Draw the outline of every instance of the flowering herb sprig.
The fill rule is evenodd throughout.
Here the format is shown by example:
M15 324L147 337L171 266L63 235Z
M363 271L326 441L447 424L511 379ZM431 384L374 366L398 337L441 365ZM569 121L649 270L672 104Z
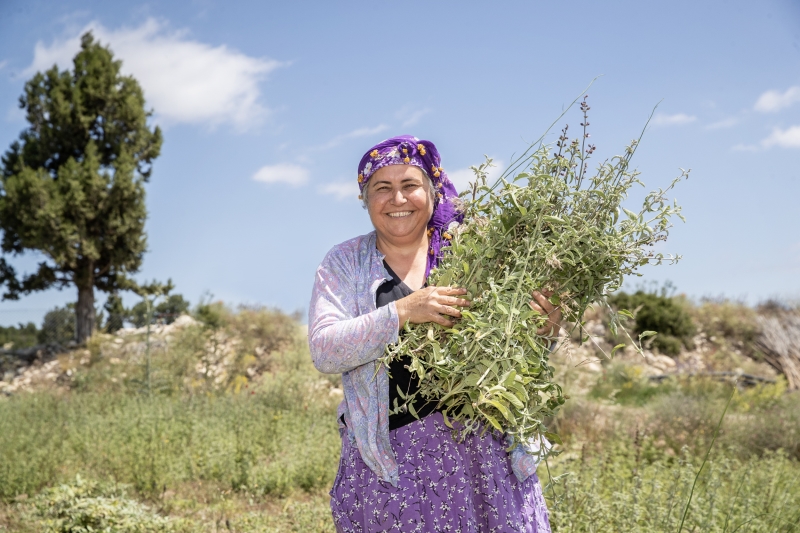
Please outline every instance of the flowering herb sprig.
M681 257L652 251L653 245L667 239L673 215L682 218L678 204L667 199L667 193L689 173L685 170L665 189L647 194L638 213L622 207L633 185L643 185L629 164L639 140L632 141L623 154L601 163L589 178L587 162L596 146L586 145L589 107L584 99L580 107L584 114L582 139L569 141L565 127L553 152L548 145L535 145L512 163L492 187L486 183L491 160L472 168L477 178L463 195L465 221L448 232L452 239L438 268L431 272L430 285L466 287L472 305L453 328L446 329L434 324L405 325L405 332L397 343L388 347L385 359L410 357L410 368L420 381L420 389L413 397L400 394L406 403L392 406L394 413L408 409L415 417L414 400L418 397L438 403L449 426L456 420L462 431L494 428L505 432L516 440L529 442L544 435L558 443L558 436L548 432L542 421L555 415L566 400L560 385L554 381L554 369L549 362L552 339L535 334L547 320L529 306L532 290L553 290L552 303L560 307L565 320L581 329L584 312L592 305L608 306L605 296L620 288L625 277L646 264L676 263ZM616 335L620 315L614 315L610 326Z

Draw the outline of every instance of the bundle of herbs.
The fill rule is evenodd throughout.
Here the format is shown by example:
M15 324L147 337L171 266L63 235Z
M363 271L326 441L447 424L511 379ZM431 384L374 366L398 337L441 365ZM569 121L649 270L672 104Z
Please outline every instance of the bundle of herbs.
M629 164L639 140L632 141L623 154L601 163L590 175L587 162L596 147L588 143L588 106L585 96L581 104L583 117L581 138L569 141L566 126L553 149L539 141L518 157L491 187L486 182L491 160L473 169L477 178L463 195L465 218L461 225L452 225L445 237L451 240L438 268L431 272L430 285L465 287L472 304L453 328L446 329L434 324L405 325L405 332L397 343L388 347L385 359L410 357L410 369L419 378L420 389L412 396L399 392L405 403L392 405L392 413L408 409L415 417L414 402L420 398L437 403L449 427L455 420L462 431L494 428L524 442L546 438L558 442L558 436L548 433L543 421L555 415L566 399L549 362L553 339L535 334L547 319L529 306L533 290L552 290L551 302L560 307L566 322L581 329L584 312L592 305L608 306L606 297L621 287L624 278L646 264L674 263L680 257L655 252L652 248L667 237L673 215L682 218L678 204L667 200L666 193L689 174L686 170L667 187L647 194L638 213L622 207L633 185L644 185ZM610 325L615 334L620 322L617 314Z

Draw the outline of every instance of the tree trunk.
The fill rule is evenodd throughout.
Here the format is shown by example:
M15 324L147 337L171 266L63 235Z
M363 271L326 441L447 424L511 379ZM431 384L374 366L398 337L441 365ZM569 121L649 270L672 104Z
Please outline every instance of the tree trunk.
M84 269L83 275L76 276L76 284L78 288L78 298L76 308L76 340L78 344L84 344L91 336L94 330L95 326L94 285L94 276L93 267L91 266Z

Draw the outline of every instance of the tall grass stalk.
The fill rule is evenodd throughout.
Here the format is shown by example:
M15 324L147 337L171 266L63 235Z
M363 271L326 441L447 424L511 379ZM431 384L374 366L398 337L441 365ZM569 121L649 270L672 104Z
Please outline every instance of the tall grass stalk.
M694 480L686 503L678 532L679 533L683 530L684 523L689 510L696 485L699 478L708 460L708 458L719 433L719 431L726 413L736 392L736 384L734 384L731 394L719 420L712 439L699 470Z

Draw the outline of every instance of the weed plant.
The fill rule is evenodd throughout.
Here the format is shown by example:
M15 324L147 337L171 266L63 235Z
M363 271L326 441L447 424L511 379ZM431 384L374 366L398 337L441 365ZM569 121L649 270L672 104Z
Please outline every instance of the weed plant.
M70 479L79 474L95 479L110 479L131 485L137 492L154 499L166 490L187 482L208 481L236 490L244 490L255 494L284 495L296 489L310 491L327 487L332 483L340 445L335 419L335 406L297 380L274 379L260 391L220 396L154 397L90 393L62 397L46 394L24 395L0 402L0 497L9 499L20 494L35 494L45 486Z
M677 532L699 465L698 457L685 450L677 457L656 454L648 459L646 445L634 442L615 442L600 456L584 455L550 465L553 477L566 474L557 487L555 499L550 505L551 521L554 531L575 533L613 531L638 532ZM754 533L791 532L800 528L800 465L779 452L766 454L760 458L742 460L715 453L698 480L683 529L687 531L720 532L746 531ZM543 483L548 483L547 473L540 470Z

